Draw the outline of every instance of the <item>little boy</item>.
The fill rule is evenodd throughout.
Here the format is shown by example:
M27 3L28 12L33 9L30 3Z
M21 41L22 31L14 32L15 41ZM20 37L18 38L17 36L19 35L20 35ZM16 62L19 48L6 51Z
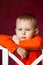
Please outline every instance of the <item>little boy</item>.
M39 51L37 50L39 48L40 49L41 48L41 45L42 43L40 44L41 40L38 34L39 31L37 26L36 18L33 15L29 14L29 15L23 15L19 17L16 19L16 28L15 31L16 31L16 38L14 34L13 39L16 43L19 44L19 46L21 46L22 48L19 47L16 52L18 53L22 58L25 58L23 61L25 62L26 61L26 63L25 63L26 65L30 65L41 54L41 51L40 50ZM25 51L25 52L23 51L24 49L27 49L29 53L28 53L28 58L27 58L28 60L26 60L25 56L26 58L27 52ZM35 51L33 50L30 51L30 50L28 50L28 49L36 49ZM19 43L19 40L22 40L22 41L20 41L20 43ZM22 50L22 48L25 48ZM36 54L39 54L39 55ZM33 55L35 55L33 56ZM37 51L36 50L37 50ZM22 51L22 52L21 51ZM23 53L24 52L24 53ZM18 57L19 58L19 57ZM24 60L25 60L25 61ZM41 64L40 65L41 65Z
M30 14L26 14L19 16L16 20L16 26L15 30L16 34L16 38L15 35L13 36L0 35L0 45L1 45L7 48L13 53L13 51L15 55L26 65L31 65L32 62L41 55L41 51L39 50L37 50L38 49L40 49L42 45L42 40L40 36L38 34L39 30L38 30L36 18L32 15ZM18 65L15 61L14 65ZM36 50L31 50L28 49L37 49ZM41 63L37 64L40 65L41 65Z

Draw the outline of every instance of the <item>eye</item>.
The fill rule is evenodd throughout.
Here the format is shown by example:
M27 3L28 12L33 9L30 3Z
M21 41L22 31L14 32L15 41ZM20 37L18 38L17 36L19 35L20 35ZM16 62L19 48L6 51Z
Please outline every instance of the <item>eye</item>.
M30 31L30 29L26 29L26 31Z
M23 29L18 29L20 31Z

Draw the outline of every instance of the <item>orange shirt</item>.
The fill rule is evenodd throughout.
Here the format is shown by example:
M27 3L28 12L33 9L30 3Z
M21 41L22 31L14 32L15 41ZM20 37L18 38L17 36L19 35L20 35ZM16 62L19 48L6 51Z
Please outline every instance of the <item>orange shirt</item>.
M16 42L13 42L12 37L13 36L4 35L0 35L0 45L8 49L9 51L13 53L18 47L18 45L14 43Z
M25 58L22 59L20 55L19 55L15 52L14 51L14 55L19 59L26 65L31 65L33 61L34 62L41 54L41 51L39 50L30 50L29 49L28 54ZM18 65L15 61L14 64L14 65ZM41 61L38 65L42 65Z
M0 35L0 45L7 48L9 51L13 53L13 51L15 55L26 65L31 65L32 62L40 55L41 55L41 51L39 50L31 50L28 52L28 56L27 57L23 59L15 52L14 52L19 46L25 48L23 49L36 48L40 48L42 45L42 41L41 37L37 36L31 39L29 39L22 41L19 42L19 45L15 44L15 42L13 42L12 37L13 36L4 35ZM18 65L16 62L14 65ZM39 65L41 65L40 63Z
M30 39L24 40L19 42L19 46L24 48L27 49L41 49L42 47L42 38L40 36L36 35L35 37Z
M15 44L15 42L13 42L12 37L13 36L4 35L0 35L0 45L6 47L9 51L13 53L19 46L25 49L33 49L31 48L35 49L39 48L40 49L42 45L42 38L39 36L38 35L31 39L24 40L19 42L19 45Z

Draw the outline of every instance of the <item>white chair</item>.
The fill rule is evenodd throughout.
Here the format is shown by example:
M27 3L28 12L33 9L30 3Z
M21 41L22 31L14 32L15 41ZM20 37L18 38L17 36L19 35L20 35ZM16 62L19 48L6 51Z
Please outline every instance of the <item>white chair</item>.
M8 65L8 55L16 62L20 65L24 65L17 57L8 51L8 49L4 48L1 46L0 45L0 50L2 50L2 65Z

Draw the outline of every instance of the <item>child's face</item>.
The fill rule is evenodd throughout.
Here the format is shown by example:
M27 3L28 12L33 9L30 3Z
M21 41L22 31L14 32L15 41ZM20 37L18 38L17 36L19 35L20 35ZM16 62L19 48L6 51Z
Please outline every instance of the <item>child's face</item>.
M15 31L16 29L16 34L19 39L22 40L29 39L33 37L35 33L35 30L32 22L31 21L31 20L24 19L26 20L22 19L18 19L17 22L16 27Z

